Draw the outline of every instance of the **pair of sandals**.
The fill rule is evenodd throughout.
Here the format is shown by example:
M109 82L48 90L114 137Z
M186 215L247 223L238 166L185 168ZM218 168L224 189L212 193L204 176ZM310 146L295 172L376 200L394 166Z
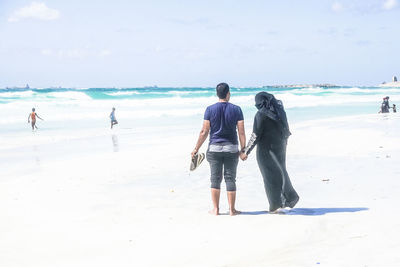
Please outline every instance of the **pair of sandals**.
M192 159L191 162L190 167L190 171L193 171L201 164L205 157L205 154L203 153L196 153Z

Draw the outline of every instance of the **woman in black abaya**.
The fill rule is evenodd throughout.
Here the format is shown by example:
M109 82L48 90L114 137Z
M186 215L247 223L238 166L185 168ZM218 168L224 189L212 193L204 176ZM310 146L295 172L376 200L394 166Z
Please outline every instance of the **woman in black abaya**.
M290 135L286 114L281 101L275 99L273 95L265 92L261 92L256 95L255 100L258 111L255 116L254 120L253 131L247 146L243 151L247 156L257 144L257 160L259 168L263 177L265 190L270 204L269 211L274 213L280 208L288 207L293 208L299 200L299 197L292 185L286 169L286 152L287 140Z

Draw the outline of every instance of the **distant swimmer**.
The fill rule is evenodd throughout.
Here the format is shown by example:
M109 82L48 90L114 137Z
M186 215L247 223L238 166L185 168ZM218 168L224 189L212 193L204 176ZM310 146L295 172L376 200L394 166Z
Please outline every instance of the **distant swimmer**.
M390 106L389 105L389 96L387 96L383 98L383 101L381 105L381 109L379 113L389 113Z
M32 128L32 132L35 128L38 129L36 125L36 117L42 120L44 120L35 112L35 108L32 108L32 112L28 115L28 123L32 122L31 123Z
M111 129L112 129L114 125L118 124L118 121L116 120L115 113L115 109L113 106L112 111L110 114L111 124Z

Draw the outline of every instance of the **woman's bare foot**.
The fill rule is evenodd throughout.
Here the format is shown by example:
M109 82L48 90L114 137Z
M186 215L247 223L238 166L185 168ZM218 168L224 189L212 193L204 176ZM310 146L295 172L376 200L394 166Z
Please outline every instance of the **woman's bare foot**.
M213 215L217 215L215 216L219 215L219 209L215 208L211 210L210 209L209 214Z
M233 216L240 214L241 212L235 209L231 210L230 211L230 215Z
M280 208L277 209L273 211L269 211L270 214L285 214L284 211L284 209Z

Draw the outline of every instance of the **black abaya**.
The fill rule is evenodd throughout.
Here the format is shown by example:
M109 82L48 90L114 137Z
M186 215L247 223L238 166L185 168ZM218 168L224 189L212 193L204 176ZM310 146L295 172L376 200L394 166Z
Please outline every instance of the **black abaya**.
M256 95L256 105L259 110L255 116L253 128L253 133L245 150L248 155L257 144L257 160L259 168L263 177L264 185L267 196L270 206L269 210L274 211L280 208L289 207L293 208L299 200L299 197L292 185L286 169L286 153L287 139L290 134L284 110L282 104L275 99L272 95L263 92Z

